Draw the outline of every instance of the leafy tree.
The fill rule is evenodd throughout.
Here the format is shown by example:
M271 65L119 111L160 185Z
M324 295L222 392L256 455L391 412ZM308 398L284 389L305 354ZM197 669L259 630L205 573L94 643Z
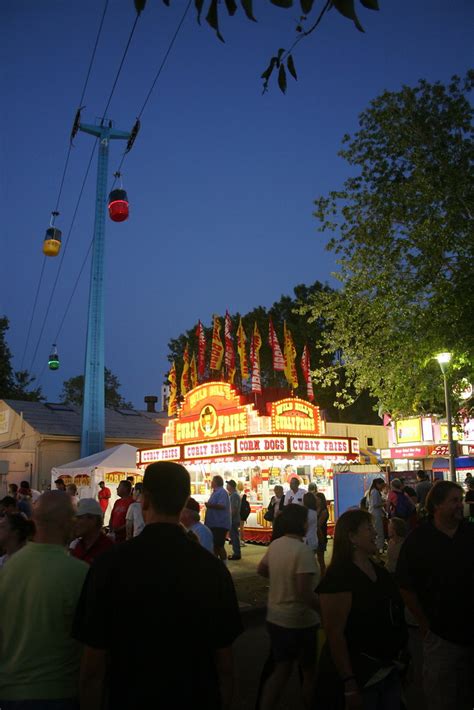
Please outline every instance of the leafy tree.
M262 74L263 84L263 92L267 91L269 82L273 75L277 75L278 86L284 94L287 88L287 71L296 81L297 75L293 53L298 44L313 33L330 10L334 9L347 19L351 20L359 31L364 32L356 12L356 0L323 0L317 4L312 0L266 0L270 4L286 10L296 9L298 15L295 30L296 35L289 49L280 48L271 59L268 66ZM199 24L203 16L221 41L225 41L220 29L220 22L224 13L231 17L239 10L236 0L194 0L195 7ZM249 20L256 22L253 0L240 0L241 8ZM361 5L370 10L379 10L378 0L359 0ZM133 0L138 14L144 10L147 0ZM171 0L163 0L164 4L169 7Z
M0 398L5 399L11 399L29 401L39 401L43 399L40 386L30 390L35 378L25 370L14 372L11 362L12 355L6 340L6 333L9 328L9 319L5 316L0 318Z
M235 382L236 387L245 393L250 391L249 381L242 381L240 374L240 365L236 347L236 333L241 316L247 339L247 356L249 356L251 336L256 322L263 342L260 351L261 382L263 387L283 388L290 393L289 386L283 373L273 371L272 351L268 341L269 317L271 316L282 351L284 350L283 329L285 320L292 335L297 353L296 362L299 384L295 394L303 398L307 396L306 387L300 365L301 357L304 346L308 345L312 366L330 367L335 353L322 352L318 346L323 332L327 326L323 318L315 318L310 324L298 311L309 303L309 299L317 294L331 294L333 289L317 281L310 286L299 285L294 288L294 297L283 296L268 309L262 306L258 306L248 313L231 315L237 367ZM328 383L327 387L320 386L315 389L315 401L326 413L329 420L374 423L381 423L374 410L375 400L370 399L367 392L358 394L349 387L353 401L348 409L335 406L336 390L334 383ZM195 326L168 343L169 352L168 360L176 363L179 384L183 366L183 354L187 342L189 344L190 356L195 352L196 358L198 345ZM209 372L209 366L212 338L212 327L204 327L206 342L206 369L204 380L223 377L224 373ZM224 345L224 318L221 316L221 337Z
M311 293L309 305L301 310L312 319L324 318L329 327L322 331L322 353L343 352L342 360L317 369L318 382L337 385L338 398L342 403L352 401L347 385L359 392L368 389L383 409L397 415L430 412L445 413L441 372L433 356L442 350L454 353L450 374L455 394L473 380L474 330L472 325L474 312L474 168L473 109L467 97L474 84L474 72L469 71L464 80L454 76L447 86L422 80L415 86L379 95L360 116L358 133L344 137L340 154L354 170L354 175L346 180L342 188L316 200L316 213L322 231L333 232L327 248L337 254L342 290Z
M105 406L109 408L133 409L133 405L129 402L125 400L119 392L121 384L117 376L112 373L106 366L104 371L105 383ZM78 375L63 382L63 388L60 397L60 402L82 406L83 402L84 379L84 375Z

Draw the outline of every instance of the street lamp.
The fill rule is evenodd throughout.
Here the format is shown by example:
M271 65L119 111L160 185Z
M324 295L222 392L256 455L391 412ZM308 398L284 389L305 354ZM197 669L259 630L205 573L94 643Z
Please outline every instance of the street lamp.
M445 399L445 406L447 423L448 437L449 464L450 478L454 483L456 480L455 457L455 443L453 439L452 422L451 407L451 403L446 372L452 357L451 353L447 352L443 352L435 356L440 366L443 375Z

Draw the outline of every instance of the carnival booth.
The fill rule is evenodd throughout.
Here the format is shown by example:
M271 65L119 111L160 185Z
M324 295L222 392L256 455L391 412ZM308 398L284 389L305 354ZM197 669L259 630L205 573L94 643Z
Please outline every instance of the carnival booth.
M66 485L73 483L77 486L79 498L97 498L99 487L99 482L103 480L111 492L111 498L105 516L105 524L107 524L110 512L117 497L116 491L120 481L132 476L135 483L142 480L142 471L135 466L137 448L127 444L122 444L78 460L53 468L51 472L53 490L56 479L61 478Z
M137 466L142 470L150 463L164 460L182 462L191 474L191 494L203 504L210 497L212 476L219 474L226 480L234 479L241 493L245 492L252 510L244 531L245 541L268 542L271 535L271 524L264 520L264 515L276 484L281 484L287 491L291 478L298 477L303 488L313 480L331 503L334 498L332 477L334 464L359 460L359 443L356 437L327 437L318 407L298 398L287 398L266 404L266 413L262 414L229 384L222 382L209 382L197 386L186 394L176 417L170 421L163 435L163 447L137 450Z
M474 457L470 456L461 456L455 458L456 479L460 483L464 485L466 480L466 478L469 473L474 477ZM443 478L449 478L449 458L438 458L433 463L433 474L437 473L442 474Z

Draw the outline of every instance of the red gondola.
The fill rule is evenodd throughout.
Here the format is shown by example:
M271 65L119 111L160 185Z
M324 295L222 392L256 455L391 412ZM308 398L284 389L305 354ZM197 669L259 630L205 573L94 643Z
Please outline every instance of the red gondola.
M127 220L129 216L129 204L126 191L120 188L121 189L115 189L110 192L108 206L110 218L115 222L121 222Z

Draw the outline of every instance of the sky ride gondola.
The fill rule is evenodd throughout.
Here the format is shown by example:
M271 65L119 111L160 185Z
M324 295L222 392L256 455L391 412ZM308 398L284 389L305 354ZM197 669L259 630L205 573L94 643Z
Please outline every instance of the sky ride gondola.
M129 205L127 193L121 185L120 188L114 189L110 192L108 203L109 215L112 221L117 222L121 222L127 220L129 216ZM121 174L119 172L115 173L115 178L120 178Z
M59 358L56 344L52 344L52 351L49 357L48 361L48 365L49 369L54 371L55 370L59 369Z
M46 232L43 244L43 252L45 256L55 257L59 254L61 246L61 240L62 232L54 226L55 217L60 213L56 211L52 213L50 225Z

